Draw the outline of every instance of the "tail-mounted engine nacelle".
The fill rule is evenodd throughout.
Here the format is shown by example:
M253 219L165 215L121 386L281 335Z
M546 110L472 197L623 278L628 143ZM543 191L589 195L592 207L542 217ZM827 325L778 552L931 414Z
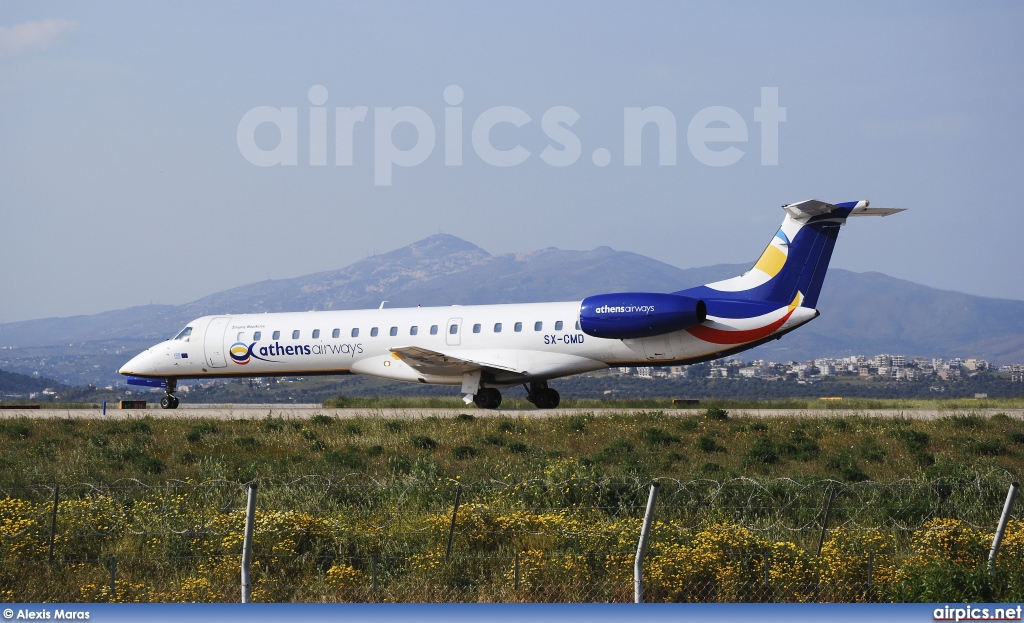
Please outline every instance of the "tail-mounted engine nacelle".
M594 337L614 339L643 338L677 331L702 323L706 318L706 304L701 300L672 294L656 293L614 293L591 296L583 300L580 311L580 326L583 332Z

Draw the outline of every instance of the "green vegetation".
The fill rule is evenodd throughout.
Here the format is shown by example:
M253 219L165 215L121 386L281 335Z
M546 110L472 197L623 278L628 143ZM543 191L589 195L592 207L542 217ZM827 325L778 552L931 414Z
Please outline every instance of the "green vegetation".
M167 417L0 419L0 488L0 544L0 597L43 600L236 600L243 482L260 481L254 590L258 600L573 600L624 601L630 598L632 556L649 479L662 481L648 584L650 601L697 600L1018 601L1024 598L1024 524L1013 522L995 579L984 568L985 544L1009 482L1024 474L1024 419L956 410L938 419L872 418L848 411L780 418L749 417L720 406L541 418L457 412L448 417L363 417L341 420L325 410L306 419L267 418L215 420ZM55 567L45 565L53 484L62 486ZM456 483L463 487L452 562L444 563L444 550ZM815 556L823 503L834 493L833 522L821 556ZM108 594L108 556L118 556L118 596ZM763 583L765 555L771 557L770 587ZM873 556L873 586L866 585L868 552ZM372 569L376 569L381 593L370 592ZM513 568L518 558L520 585L515 589Z
M86 418L0 420L0 437L6 444L0 463L0 486L87 482L101 483L136 477L244 482L257 478L291 479L312 474L356 471L383 482L404 478L415 464L440 477L460 477L463 482L486 482L496 478L521 482L536 478L554 462L571 459L590 478L643 480L662 476L682 480L703 477L713 468L719 478L746 476L879 481L986 473L998 468L1018 478L1024 473L1024 421L1004 415L985 417L968 412L953 412L939 419L871 418L843 411L821 416L773 418L747 417L719 407L701 410L654 410L610 415L578 414L562 417L478 417L465 413L456 416L400 419L375 417L339 419L325 412L304 420L268 417L249 420L211 420L146 417L98 420Z

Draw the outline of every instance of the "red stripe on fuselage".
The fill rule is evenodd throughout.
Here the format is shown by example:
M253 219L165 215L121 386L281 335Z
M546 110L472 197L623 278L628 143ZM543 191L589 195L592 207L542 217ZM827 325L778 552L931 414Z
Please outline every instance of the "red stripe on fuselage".
M791 307L787 313L780 319L766 326L754 329L734 331L718 329L701 325L687 328L686 331L697 338L710 343L727 345L738 344L754 341L768 336L785 324L797 307Z

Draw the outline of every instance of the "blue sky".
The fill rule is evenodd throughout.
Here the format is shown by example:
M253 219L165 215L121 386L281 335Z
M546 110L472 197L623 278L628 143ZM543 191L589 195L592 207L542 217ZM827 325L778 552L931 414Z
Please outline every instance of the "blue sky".
M684 267L754 260L782 220L781 204L809 198L840 201L868 198L873 205L909 208L897 217L852 221L839 242L832 265L858 271L878 271L934 287L1024 300L1019 241L1024 222L1014 191L1023 170L1024 46L1019 35L1024 9L1019 3L950 4L944 3L503 3L61 3L5 2L0 9L0 322L88 313L154 302L176 305L236 285L333 269L442 231L462 237L493 253L608 245ZM435 143L419 165L393 167L390 186L374 182L380 153L375 123L400 106L420 109L436 130ZM297 109L296 165L255 166L242 154L237 129L248 112L260 106ZM690 122L709 106L729 109L741 118L747 139L707 144L711 150L739 149L743 155L729 167L704 164L688 144ZM676 120L675 164L660 164L657 127L644 129L640 166L625 166L624 110L661 106ZM530 119L522 126L501 122L487 135L494 149L523 148L530 154L520 165L496 167L479 156L470 135L485 110L516 107ZM581 154L568 166L552 166L540 157L545 147L564 148L541 125L546 111L565 106L579 116L570 129ZM778 165L762 165L762 138L755 114L765 87L775 88L786 119L778 125ZM327 166L310 164L310 91L317 84L325 89ZM462 165L445 166L447 86L461 87ZM353 126L351 166L335 165L335 108L367 107L366 120ZM408 124L398 124L389 138L395 149L414 149L423 138ZM251 136L261 150L274 150L281 130L264 123ZM597 149L608 150L607 166L593 162Z

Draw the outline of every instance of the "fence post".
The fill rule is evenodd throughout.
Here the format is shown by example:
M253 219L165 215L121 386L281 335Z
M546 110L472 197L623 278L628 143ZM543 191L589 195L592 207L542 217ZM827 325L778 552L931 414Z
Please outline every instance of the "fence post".
M54 559L54 546L57 523L57 515L59 500L59 484L55 485L54 492L52 516L49 544L48 563L52 566Z
M821 532L817 549L817 555L820 556L827 529L830 513L834 499L835 489L830 486L829 489L829 496L824 515Z
M115 555L110 558L110 600L113 601L116 597L116 576L117 560Z
M867 582L869 589L873 582L873 552L868 552Z
M642 595L643 591L642 576L643 561L646 551L650 527L651 524L659 487L659 483L652 481L648 501L643 522L637 551L634 564L634 603L643 603Z
M770 553L766 549L764 556L764 580L766 587L770 587Z
M375 595L377 591L377 557L373 556L371 559L371 569L372 591Z
M514 590L517 591L519 590L520 578L520 555L518 551L515 556L514 565Z
M244 532L243 549L241 565L241 603L250 603L251 593L250 563L251 559L252 540L254 528L254 518L255 514L257 483L249 483L247 486L247 508Z
M990 574L995 574L995 565L996 559L1011 512L1019 486L1018 482L1012 482L1010 486L1000 519L996 530L988 558L988 566Z
M456 521L457 512L459 507L462 489L461 484L457 485L457 486L453 512L448 536L445 559L446 563L449 560L451 551Z

